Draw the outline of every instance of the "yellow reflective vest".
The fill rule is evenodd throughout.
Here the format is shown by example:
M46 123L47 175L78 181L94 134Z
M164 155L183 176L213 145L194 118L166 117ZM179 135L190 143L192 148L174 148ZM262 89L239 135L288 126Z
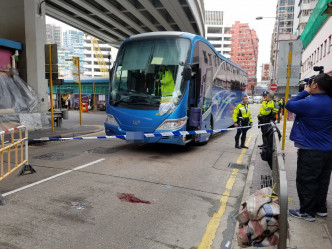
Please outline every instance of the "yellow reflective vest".
M271 100L270 101L264 100L261 105L261 107L259 111L258 115L267 116L277 113L278 113L279 108L276 107L274 102L275 101Z
M164 72L160 73L159 78L161 85L161 95L164 96L171 96L175 88L173 77L171 72L167 69Z
M250 109L248 105L243 105L245 104L241 103L234 108L233 119L234 123L237 123L240 116L241 117L245 119L249 119L249 121L247 122L251 123L253 122L251 117L251 113Z

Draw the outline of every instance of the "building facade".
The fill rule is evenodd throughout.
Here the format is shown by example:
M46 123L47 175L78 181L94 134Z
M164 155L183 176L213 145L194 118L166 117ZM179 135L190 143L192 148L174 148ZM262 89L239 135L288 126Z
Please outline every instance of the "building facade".
M57 44L57 46L58 48L62 46L62 28L59 26L58 26L51 24L46 24L46 44Z
M298 24L296 28L297 32L297 36L300 37L309 19L309 18L313 11L318 1L319 0L299 0L298 7L299 12L298 12L297 16L293 17L299 19L297 20Z
M64 32L63 33L63 48L68 49L74 49L74 47L81 47L83 48L84 37L84 33L82 31L74 30L68 30Z
M256 77L257 73L258 51L258 45L259 41L256 34L255 30L251 29L247 23L241 23L237 20L232 26L231 30L227 33L232 35L231 42L231 47L230 58L233 62L237 64L246 70L247 70L249 79L248 80L248 92L251 94L257 82L257 78Z
M231 44L231 34L228 33L231 28L230 26L226 26L223 21L224 15L222 11L205 11L205 31L206 37L205 37L215 48L217 52L218 52L227 58L230 58Z
M91 77L107 77L109 69L113 66L113 62L115 61L118 49L115 48L100 40L95 40L95 38L89 35L85 35L84 40L84 53L85 59L84 72L84 76ZM98 54L100 59L98 61Z

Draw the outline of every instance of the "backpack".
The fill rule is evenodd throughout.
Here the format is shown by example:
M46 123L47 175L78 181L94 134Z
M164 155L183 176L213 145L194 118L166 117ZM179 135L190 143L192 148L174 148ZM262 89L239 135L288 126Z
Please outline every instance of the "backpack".
M261 153L261 159L268 162L270 169L272 169L272 164L273 148L273 141L274 131L277 131L279 140L279 142L281 138L281 134L279 130L275 125L273 128L270 124L269 127L267 131L264 135L266 139L266 146L263 147Z

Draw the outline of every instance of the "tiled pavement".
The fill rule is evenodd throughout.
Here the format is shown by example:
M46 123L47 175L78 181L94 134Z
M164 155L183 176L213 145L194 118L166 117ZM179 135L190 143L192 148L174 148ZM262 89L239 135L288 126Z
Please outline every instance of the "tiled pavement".
M327 202L329 216L325 218L316 217L316 222L313 223L298 219L288 216L289 228L291 235L293 238L293 242L290 248L332 248L332 241L330 236L332 233L332 184L330 184ZM297 151L297 150L292 141L289 140L289 135L293 122L291 121L287 121L286 137L285 142L285 166L287 178L288 190L288 198L290 198L288 205L289 209L299 208L299 203L296 186ZM272 171L269 167L267 162L263 161L260 156L260 149L257 149L255 159L252 183L250 193L254 193L256 190L261 188L261 175L272 175ZM258 138L255 146L262 143L261 134L258 134ZM299 238L301 233L300 230L306 230L302 233L307 234L308 238ZM316 246L307 244L306 240L310 242L310 236L315 242ZM324 240L324 247L321 247L320 242L315 240L320 240ZM277 125L282 133L282 123ZM301 239L302 241L302 247L301 244Z

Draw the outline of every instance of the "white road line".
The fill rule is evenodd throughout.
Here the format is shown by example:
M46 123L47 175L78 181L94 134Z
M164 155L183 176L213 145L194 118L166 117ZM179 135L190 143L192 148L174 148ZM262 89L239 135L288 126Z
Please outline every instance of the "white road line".
M25 186L8 192L1 195L4 197L15 193L29 188L34 186L40 184L58 177L72 172L75 171L82 169L105 160L105 158L102 158L95 161L79 166L73 169L69 170L63 172L50 177L44 179L31 184Z

